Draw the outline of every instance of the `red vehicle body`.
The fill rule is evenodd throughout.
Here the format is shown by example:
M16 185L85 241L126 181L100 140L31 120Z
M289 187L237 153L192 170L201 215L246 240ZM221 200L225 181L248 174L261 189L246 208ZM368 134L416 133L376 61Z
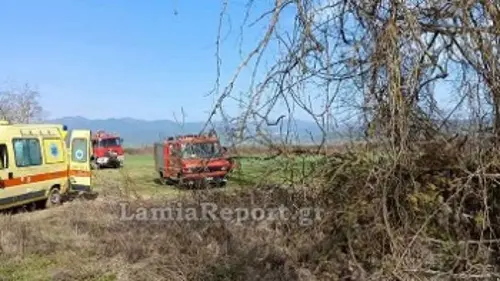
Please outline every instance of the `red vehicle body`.
M232 170L232 161L226 158L225 149L221 146L217 137L209 135L182 135L184 136L171 137L163 142L154 143L154 152L155 168L159 175L161 182L164 184L168 182L192 185L205 183L223 185L226 183L226 175Z
M123 166L124 158L124 151L122 145L123 139L119 135L102 131L97 131L92 137L93 159L93 163L92 163L95 168L108 167L118 168Z

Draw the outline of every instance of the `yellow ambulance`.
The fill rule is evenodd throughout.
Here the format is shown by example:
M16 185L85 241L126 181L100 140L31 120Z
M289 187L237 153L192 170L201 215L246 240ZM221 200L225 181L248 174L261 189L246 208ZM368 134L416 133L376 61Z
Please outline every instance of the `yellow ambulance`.
M0 210L18 206L29 205L39 207L49 207L61 204L64 199L75 192L92 192L90 164L91 152L90 140L91 130L73 130L69 131L65 125L55 124L11 124L5 121L0 121Z

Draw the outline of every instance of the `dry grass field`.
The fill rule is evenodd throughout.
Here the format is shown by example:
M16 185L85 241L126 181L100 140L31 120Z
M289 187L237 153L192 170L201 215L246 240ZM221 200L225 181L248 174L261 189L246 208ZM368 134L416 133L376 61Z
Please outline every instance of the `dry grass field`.
M260 183L265 185L280 182L279 173L297 174L297 179L306 168L305 163L312 163L308 158L293 167L286 166L281 159L268 160L240 159L241 169L232 174L226 187L209 190L189 190L157 183L152 155L145 153L126 156L126 166L121 169L104 169L94 171L93 183L100 196L94 201L75 200L54 209L0 216L0 280L32 281L41 280L232 280L231 276L239 276L243 272L231 272L237 269L215 268L219 259L227 259L230 251L250 251L254 263L267 254L264 247L261 253L252 253L259 243L274 244L270 230L256 228L244 235L240 226L228 231L229 226L215 222L191 223L165 222L158 224L147 222L120 222L120 202L131 202L135 204L163 206L168 202L181 202L189 205L198 202L216 202L221 205L241 206L249 203L250 196L261 194L250 187ZM256 245L232 250L228 249L228 243L247 244L246 237L252 237ZM243 236L234 241L225 236L232 231ZM273 270L268 270L273 278L286 278ZM203 267L212 268L215 276L208 276ZM230 261L242 264L246 262L243 257L241 261ZM217 277L227 271L229 276ZM267 205L266 199L257 203ZM261 178L267 172L270 176Z
M118 170L95 170L94 183L101 196L92 201L77 200L52 209L12 215L0 215L0 281L81 280L105 281L118 280L197 280L201 281L264 280L314 281L319 280L490 280L498 277L496 266L499 253L498 241L494 237L499 232L499 188L494 175L500 174L500 160L495 149L483 152L481 161L459 145L439 143L416 148L396 160L389 152L369 150L346 151L325 157L297 156L293 159L282 157L266 160L257 157L239 158L241 169L232 173L227 187L198 190L186 190L156 183L151 155L127 155L125 168ZM141 207L191 207L198 211L204 203L215 203L218 210L244 208L250 209L285 207L289 212L285 219L247 220L239 221L205 217L193 220L123 220Z

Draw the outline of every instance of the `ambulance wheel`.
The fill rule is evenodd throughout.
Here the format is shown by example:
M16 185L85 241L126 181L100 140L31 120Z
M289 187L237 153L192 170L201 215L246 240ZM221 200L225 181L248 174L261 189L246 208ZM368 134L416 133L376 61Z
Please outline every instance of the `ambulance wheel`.
M50 191L47 199L45 205L46 208L51 208L62 204L62 198L60 192L58 188L52 188Z

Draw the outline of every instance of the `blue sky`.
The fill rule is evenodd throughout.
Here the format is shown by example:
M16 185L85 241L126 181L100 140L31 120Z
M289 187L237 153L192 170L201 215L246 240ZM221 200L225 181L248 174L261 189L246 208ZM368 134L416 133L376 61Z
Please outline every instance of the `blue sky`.
M2 43L0 47L0 81L5 85L29 83L41 92L43 106L50 113L50 117L57 117L78 115L92 118L129 117L145 119L172 119L175 113L180 118L180 106L184 107L187 121L204 120L213 98L205 95L213 87L216 76L215 43L220 10L222 0L152 0L148 1L116 0L86 0L77 1L51 0L47 1L25 0L2 0L0 4L0 34ZM235 51L238 45L237 28L243 17L244 1L231 1L230 12L234 25L222 48L226 70L233 70L240 59ZM251 33L246 35L249 40L260 35Z
M47 0L1 0L0 7L2 14L0 21L0 86L21 85L28 82L42 93L42 104L52 118L77 115L92 118L129 117L149 120L181 118L181 106L186 114L185 121L205 121L214 98L206 95L213 87L216 76L215 43L222 0L152 0L148 1L118 0ZM228 13L231 18L225 20L224 41L221 48L223 63L223 82L227 82L241 60L239 53L240 42L239 29L245 14L247 0L230 0ZM243 48L247 51L260 39L268 22L266 18L260 25L245 31ZM267 7L270 0L254 1L252 22ZM240 78L244 81L249 81L248 69ZM306 119L305 114L297 113L295 118ZM235 113L236 108L225 108Z

